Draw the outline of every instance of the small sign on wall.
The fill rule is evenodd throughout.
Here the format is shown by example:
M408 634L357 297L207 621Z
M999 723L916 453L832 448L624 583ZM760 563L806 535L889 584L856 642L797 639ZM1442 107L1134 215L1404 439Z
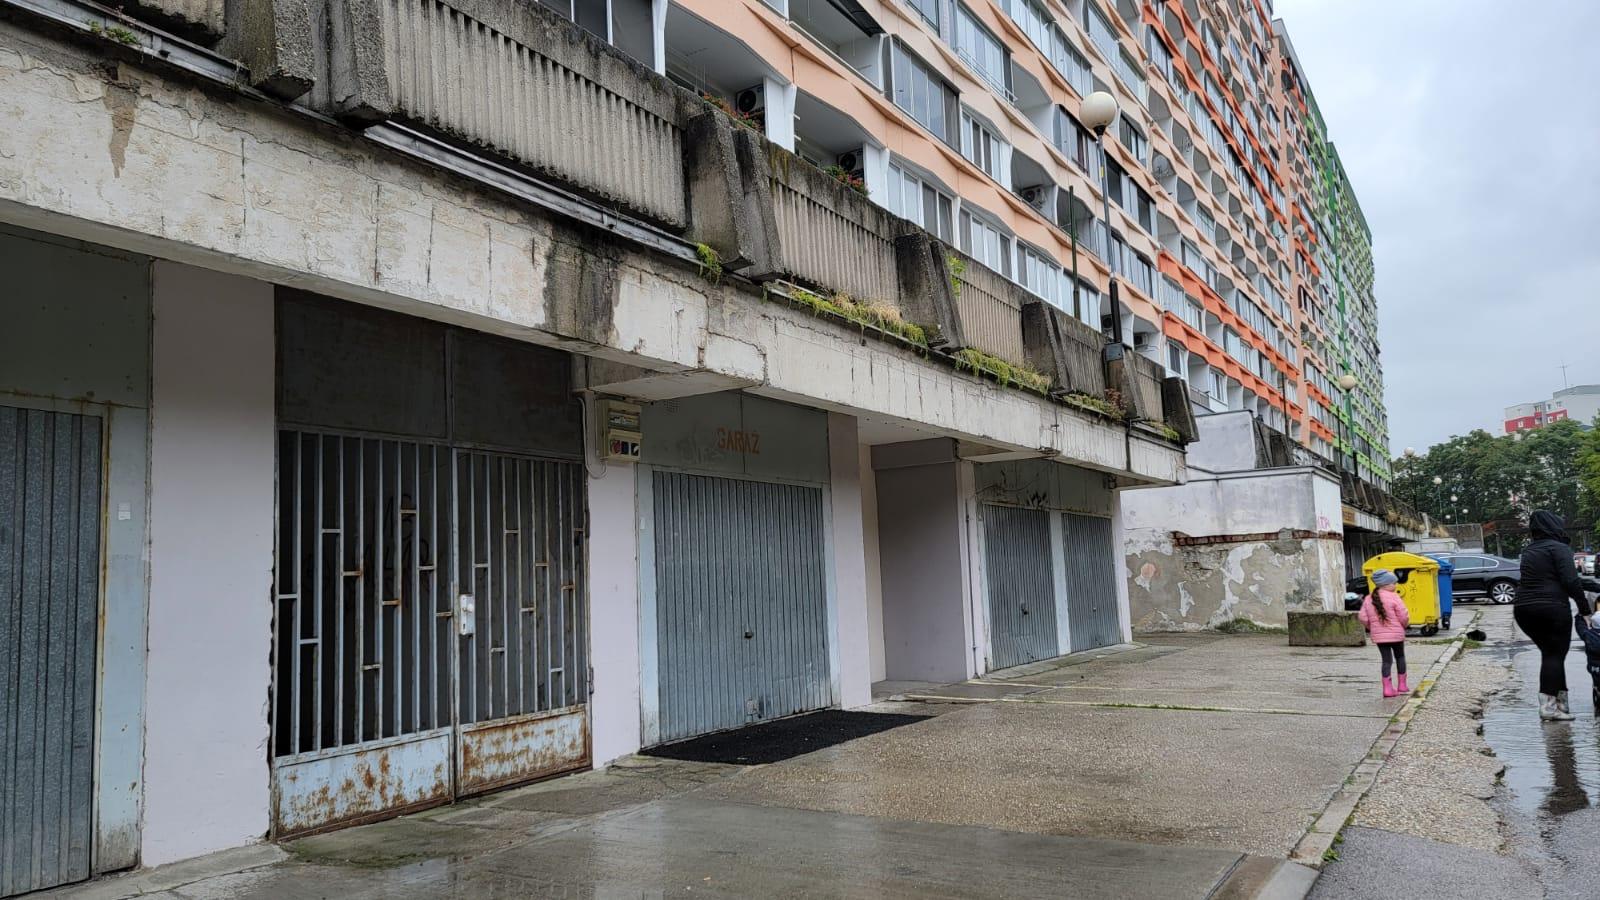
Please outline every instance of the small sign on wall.
M642 436L640 422L640 405L615 399L605 398L598 401L600 430L599 439L600 459L609 462L623 462L636 463L640 460Z

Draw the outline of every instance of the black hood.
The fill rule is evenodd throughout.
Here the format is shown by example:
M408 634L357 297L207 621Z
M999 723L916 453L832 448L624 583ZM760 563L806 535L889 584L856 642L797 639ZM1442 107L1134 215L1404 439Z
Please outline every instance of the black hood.
M1564 521L1561 517L1550 511L1542 510L1533 513L1529 521L1529 527L1534 540L1554 540L1564 543L1569 543Z

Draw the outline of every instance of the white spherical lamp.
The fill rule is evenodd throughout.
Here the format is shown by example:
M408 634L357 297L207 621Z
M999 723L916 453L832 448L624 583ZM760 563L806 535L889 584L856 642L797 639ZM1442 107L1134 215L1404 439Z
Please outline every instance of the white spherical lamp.
M1407 447L1404 451L1404 456L1407 458L1415 458L1417 455L1417 451L1412 447Z
M1347 372L1338 379L1338 383L1341 388L1347 391L1354 389L1358 383L1358 379L1352 374Z
M1104 91L1094 91L1084 99L1080 108L1080 115L1083 125L1097 134L1103 133L1116 119L1119 112L1118 106L1112 95Z

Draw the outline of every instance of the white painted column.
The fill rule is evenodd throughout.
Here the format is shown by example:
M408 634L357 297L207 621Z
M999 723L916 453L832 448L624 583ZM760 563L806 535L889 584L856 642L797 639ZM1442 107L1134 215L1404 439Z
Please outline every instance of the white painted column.
M867 188L869 198L883 206L887 206L888 200L890 154L886 148L867 144L862 147L864 181Z
M862 445L858 448L858 472L860 479L867 596L870 678L874 683L886 679L882 582L878 530L879 526L875 471L872 466L870 446Z
M1121 635L1124 642L1132 641L1129 584L1130 576L1129 565L1130 561L1126 547L1126 533L1122 509L1124 492L1120 490L1111 491L1112 516L1112 561L1116 588L1117 606Z
M765 110L765 127L766 137L775 144L792 152L795 146L795 109L797 93L797 85L766 75L763 80Z
M667 67L665 29L669 10L671 4L670 0L652 0L652 29L654 49L653 69L659 75L665 75Z
M275 461L275 363L273 286L262 282L159 261L153 272L153 299L149 618L145 750L145 804L142 863L153 865L262 840L269 826L269 717Z
M845 709L871 703L872 668L867 572L862 505L862 488L857 423L854 417L838 413L828 413L828 432L830 463L830 491L837 626L835 639L838 650L840 705Z
M635 466L610 462L602 472L590 446L588 465L589 547L590 658L593 669L593 691L590 701L593 763L597 768L638 750L641 744L638 536L634 525L637 511Z

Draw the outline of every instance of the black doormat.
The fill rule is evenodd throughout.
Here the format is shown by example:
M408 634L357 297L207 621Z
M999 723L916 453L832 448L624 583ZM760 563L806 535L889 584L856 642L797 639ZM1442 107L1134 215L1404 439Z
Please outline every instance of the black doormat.
M645 755L687 761L747 765L758 765L782 761L862 737L925 720L928 716L824 710L642 750Z

